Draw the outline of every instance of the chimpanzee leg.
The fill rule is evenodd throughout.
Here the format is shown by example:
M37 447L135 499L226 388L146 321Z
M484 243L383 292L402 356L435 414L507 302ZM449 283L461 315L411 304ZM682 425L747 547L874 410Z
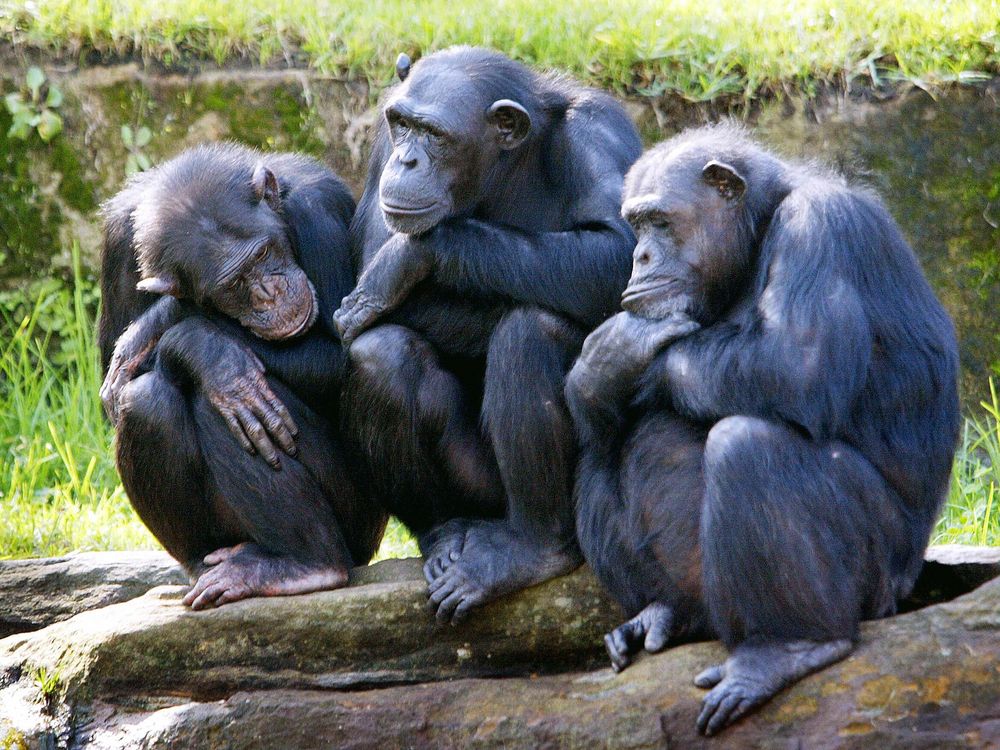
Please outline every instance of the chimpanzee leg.
M468 408L468 397L455 375L442 368L435 350L418 334L402 326L389 324L376 327L358 337L349 350L351 362L344 391L345 435L366 469L370 483L387 508L417 534L429 576L449 559L449 553L459 547L465 529L443 522L457 516L499 516L503 509L502 489L491 449L480 432L475 413Z
M644 649L653 652L678 641L707 633L707 617L702 603L701 556L698 535L704 491L702 468L705 431L675 415L661 411L642 417L622 449L620 483L623 502L616 513L615 534L602 540L600 527L593 527L586 536L577 522L582 545L591 545L587 558L596 569L605 568L602 577L618 581L608 588L620 598L630 619L604 638L614 668L619 671L630 663L632 655ZM590 513L609 512L600 508L601 498L592 499ZM578 520L585 511L583 503L578 502ZM582 467L577 486L581 486L585 477ZM603 547L603 552L594 552L593 547Z
M118 470L130 501L141 519L167 551L193 575L201 569L204 556L221 545L241 540L229 533L224 520L217 517L206 496L204 479L206 472L195 425L186 399L173 383L158 371L151 371L133 380L122 390L120 420L117 430L116 455Z
M696 678L698 687L713 688L705 699L697 727L706 735L716 732L804 676L849 654L862 618L886 614L893 610L893 568L911 561L894 559L900 539L909 535L900 500L873 467L861 455L843 443L814 441L789 427L762 419L738 416L719 421L708 434L704 462L706 496L701 528L706 602L716 631L733 653L725 663L707 670Z
M573 426L562 395L565 376L582 344L584 332L563 318L538 309L519 308L507 314L493 333L488 354L483 405L483 422L491 437L507 499L507 512L504 520L469 522L460 554L430 585L432 603L438 606L438 619L458 621L474 606L572 570L582 561L575 541L572 487L576 456L576 442Z
M217 550L204 559L210 568L202 574L184 601L197 609L255 596L290 595L345 586L350 566L369 560L384 526L385 516L376 511L367 517L330 434L330 426L277 381L269 380L269 385L291 413L299 428L297 457L283 456L281 470L275 471L258 456L248 454L239 447L221 417L202 395L194 395L193 412L208 470L209 493L216 507L223 507L236 521L244 542L233 547Z

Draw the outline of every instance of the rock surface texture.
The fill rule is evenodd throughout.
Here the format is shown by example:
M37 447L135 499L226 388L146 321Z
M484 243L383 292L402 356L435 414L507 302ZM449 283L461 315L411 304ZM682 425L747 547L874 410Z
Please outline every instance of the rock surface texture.
M932 548L912 607L940 602L890 619L864 624L860 647L846 660L802 681L751 717L708 741L695 735L694 723L703 693L692 685L693 675L726 655L718 643L691 644L644 658L618 676L605 666L601 637L620 617L586 568L492 605L460 627L437 626L427 609L418 560L389 561L356 571L349 589L281 599L253 600L195 614L178 602L183 586L161 586L127 602L101 606L150 587L130 581L182 574L163 557L134 558L135 576L106 556L104 564L115 584L99 595L100 578L54 577L52 586L14 586L15 580L36 580L26 570L57 570L66 560L0 564L1 612L42 612L29 621L37 627L74 611L67 603L47 610L42 600L91 603L100 608L0 640L0 748L450 748L478 747L683 748L1000 748L1000 577L1000 549Z

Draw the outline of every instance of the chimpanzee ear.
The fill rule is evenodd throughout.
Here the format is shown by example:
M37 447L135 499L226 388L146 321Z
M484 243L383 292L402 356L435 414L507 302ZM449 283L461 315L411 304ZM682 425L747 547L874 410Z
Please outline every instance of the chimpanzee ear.
M277 179L272 171L265 166L262 162L258 162L255 168L252 178L252 185L254 193L258 201L266 201L271 208L277 212L280 208L281 202L280 191Z
M137 283L136 290L161 295L178 296L179 292L179 286L176 280L171 276L165 275L144 278Z
M702 173L704 180L718 191L720 195L728 200L738 199L744 194L746 187L746 182L742 175L732 166L718 161L712 160L703 167Z
M530 132L531 122L530 116L524 107L515 101L502 99L493 103L487 111L487 121L494 126L497 132L497 140L501 148L507 150L515 148L521 144Z
M411 66L411 59L404 53L400 53L396 61L395 68L397 76L401 82L405 81L410 72Z

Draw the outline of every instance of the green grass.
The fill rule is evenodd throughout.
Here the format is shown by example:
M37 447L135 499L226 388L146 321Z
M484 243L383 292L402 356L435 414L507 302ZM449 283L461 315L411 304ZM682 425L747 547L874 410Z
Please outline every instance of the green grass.
M110 56L138 55L172 64L199 58L224 62L235 57L258 62L306 61L323 72L366 77L377 83L389 80L397 53L423 54L458 42L491 46L538 66L564 69L609 89L646 94L674 93L699 102L723 95L751 96L792 88L811 93L818 83L844 84L858 78L873 84L902 79L924 87L1000 72L1000 7L995 0L914 0L888 3L863 0L730 0L657 2L653 0L597 0L581 3L558 0L444 0L360 2L341 0L163 0L151 3L146 0L6 0L0 4L0 35L21 44L64 52L93 49Z
M959 449L955 460L948 502L933 539L934 543L959 543L983 545L1000 545L1000 402L994 381L990 379L990 401L981 403L982 413L966 420Z
M111 449L113 433L102 415L97 395L101 379L94 330L97 295L92 283L82 278L76 258L75 283L41 282L33 289L0 294L0 558L59 555L74 550L157 548L155 541L133 513L115 471ZM1000 545L1000 400L991 382L992 400L966 421L947 507L933 541ZM393 518L376 559L417 555L417 548L411 535Z

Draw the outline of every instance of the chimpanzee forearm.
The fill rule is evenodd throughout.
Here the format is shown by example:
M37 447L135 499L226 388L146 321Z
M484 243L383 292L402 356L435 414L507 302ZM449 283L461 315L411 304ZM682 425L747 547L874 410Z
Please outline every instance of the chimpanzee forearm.
M233 435L249 453L257 452L276 470L282 468L276 445L287 454L295 455L297 451L294 438L299 429L288 410L272 390L264 374L264 365L248 347L228 334L214 322L199 316L190 316L171 328L162 338L157 349L158 365L171 374L178 383L188 383L210 402L225 422Z
M213 319L213 323L225 334L246 345L257 357L263 365L268 376L277 378L308 403L325 402L339 387L346 360L346 356L340 342L321 325L317 324L304 335L285 341L269 341L250 335L236 322L224 319Z
M635 237L623 220L613 220L580 227L571 231L532 233L476 220L452 220L444 223L425 235L414 238L415 242L427 244L433 254L434 279L440 284L467 295L511 299L519 303L537 305L562 313L588 327L595 326L618 309L621 294L628 280Z
M673 344L653 364L653 373L679 413L702 421L712 421L738 414L780 419L799 426L815 437L833 435L848 417L845 410L864 381L872 344L871 335L862 314L846 302L830 319L823 321L822 312L809 332L759 324L745 328L733 323L721 323L702 330Z

